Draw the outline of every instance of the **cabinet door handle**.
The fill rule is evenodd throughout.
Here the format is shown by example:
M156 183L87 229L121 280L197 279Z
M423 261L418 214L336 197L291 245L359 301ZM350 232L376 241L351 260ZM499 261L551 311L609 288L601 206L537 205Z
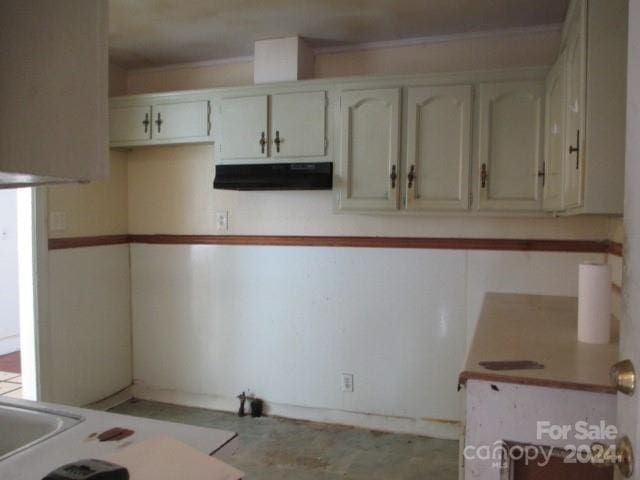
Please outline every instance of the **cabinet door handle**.
M408 187L409 189L412 188L415 176L415 165L412 165L408 174Z
M541 177L542 179L542 187L546 186L545 185L546 175L546 162L543 162L542 169L542 171L538 172L538 177Z
M391 183L391 188L394 189L395 189L396 182L397 176L396 167L394 164L391 169L390 177Z
M280 153L280 145L284 140L280 138L279 131L276 131L275 134L274 144L276 145L276 149L277 153Z
M261 136L259 142L261 149L261 153L264 154L265 152L266 140L265 135L265 131L261 132Z
M577 130L576 145L575 147L571 145L569 147L569 154L576 153L576 169L579 169L580 148L580 132L581 131Z
M156 121L155 122L157 126L157 133L160 133L161 131L161 126L163 123L160 112L158 112Z
M148 129L150 124L149 115L149 113L145 113L145 117L142 123L144 127L144 133L148 133Z
M481 188L486 188L487 181L488 177L487 167L485 163L483 163L481 167Z

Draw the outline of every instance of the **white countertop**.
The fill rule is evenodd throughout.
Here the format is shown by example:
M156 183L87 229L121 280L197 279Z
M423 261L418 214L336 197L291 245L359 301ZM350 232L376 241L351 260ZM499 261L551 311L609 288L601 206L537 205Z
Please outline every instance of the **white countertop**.
M579 342L577 338L577 298L571 297L489 293L485 297L483 307L465 366L460 376L460 383L464 384L469 379L502 382L616 394L616 390L609 381L609 369L618 359L618 344L617 319L612 318L612 343L599 345ZM499 371L486 369L479 362L494 361L509 361L530 360L544 365L544 369Z
M31 448L16 454L0 462L0 478L9 480L39 480L56 468L70 462L88 458L104 459L120 449L158 435L168 435L204 453L212 455L236 439L237 433L220 430L193 426L78 408L15 399L3 398L0 403L9 404L13 406L41 407L85 417L83 422ZM101 442L87 439L91 434L99 433L114 427L126 428L136 431L133 435L120 441L110 442Z

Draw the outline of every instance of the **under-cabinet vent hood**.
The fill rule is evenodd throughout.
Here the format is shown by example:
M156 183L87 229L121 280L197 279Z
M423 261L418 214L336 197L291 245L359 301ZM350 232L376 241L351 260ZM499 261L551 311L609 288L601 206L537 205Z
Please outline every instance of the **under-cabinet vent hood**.
M242 164L224 165L216 165L214 184L214 189L239 190L332 190L332 162L316 162L314 163L285 163L240 165Z

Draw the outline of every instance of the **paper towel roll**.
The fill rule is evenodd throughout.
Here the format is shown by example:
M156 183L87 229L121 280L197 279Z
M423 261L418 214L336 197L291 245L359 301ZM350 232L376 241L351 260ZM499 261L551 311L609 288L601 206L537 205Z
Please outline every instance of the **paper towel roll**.
M579 265L578 323L578 340L587 343L601 344L610 342L611 306L611 271L608 265L586 262Z

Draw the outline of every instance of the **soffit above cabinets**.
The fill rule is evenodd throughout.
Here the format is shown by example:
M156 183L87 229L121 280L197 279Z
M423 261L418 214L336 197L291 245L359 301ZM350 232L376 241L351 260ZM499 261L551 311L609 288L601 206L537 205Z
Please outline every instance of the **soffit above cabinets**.
M125 68L140 68L248 56L253 55L254 41L295 35L303 37L315 48L477 32L487 32L562 24L567 10L568 0L396 0L244 0L137 0L110 0L110 25L109 40L111 61Z

